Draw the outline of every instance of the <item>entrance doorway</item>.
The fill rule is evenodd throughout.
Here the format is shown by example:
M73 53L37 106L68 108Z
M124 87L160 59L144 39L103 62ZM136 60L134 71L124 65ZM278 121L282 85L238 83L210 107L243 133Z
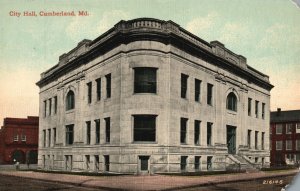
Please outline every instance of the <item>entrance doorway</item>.
M227 125L227 141L228 153L231 154L236 154L236 128L235 126L231 126Z
M143 173L149 173L149 156L139 156L140 166L140 172Z

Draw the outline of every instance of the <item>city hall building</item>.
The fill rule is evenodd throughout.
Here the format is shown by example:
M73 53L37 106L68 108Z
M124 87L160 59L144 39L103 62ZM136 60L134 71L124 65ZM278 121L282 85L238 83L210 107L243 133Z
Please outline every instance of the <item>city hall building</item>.
M40 88L39 109L40 113L39 146L38 164L40 169L53 170L123 173L148 173L219 170L224 170L236 164L245 164L252 167L269 165L270 159L269 149L270 95L271 86L268 76L247 65L246 58L227 49L222 43L215 41L209 43L192 34L173 22L147 18L141 18L127 21L120 21L109 30L94 40L83 40L73 49L61 55L57 64L41 74L41 79L36 83Z

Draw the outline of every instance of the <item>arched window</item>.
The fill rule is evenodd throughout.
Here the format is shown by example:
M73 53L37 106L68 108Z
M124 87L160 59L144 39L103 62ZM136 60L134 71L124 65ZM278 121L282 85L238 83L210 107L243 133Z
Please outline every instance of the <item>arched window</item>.
M228 110L237 111L237 99L236 95L232 92L228 94L227 99L226 106Z
M67 95L66 100L66 110L70 110L75 108L75 97L74 92L70 90Z

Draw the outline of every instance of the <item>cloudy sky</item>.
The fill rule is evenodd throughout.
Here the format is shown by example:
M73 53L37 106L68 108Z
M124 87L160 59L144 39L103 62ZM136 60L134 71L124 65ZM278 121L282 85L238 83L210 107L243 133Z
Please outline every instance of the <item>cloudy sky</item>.
M141 17L151 17L166 20L171 20L208 42L215 40L221 41L228 48L234 52L245 56L249 65L270 76L270 81L275 87L271 92L271 111L279 107L285 110L300 109L300 73L300 15L299 0L230 0L226 1L218 0L131 0L112 0L108 1L96 0L17 0L0 0L0 124L1 126L4 117L25 117L29 115L38 115L38 96L39 90L35 83L40 79L40 73L56 64L60 55L72 49L83 39L94 39L110 28L121 19L126 20ZM89 16L83 17L38 17L10 16L18 12L22 13L26 11L36 11L37 15L41 11L88 11Z

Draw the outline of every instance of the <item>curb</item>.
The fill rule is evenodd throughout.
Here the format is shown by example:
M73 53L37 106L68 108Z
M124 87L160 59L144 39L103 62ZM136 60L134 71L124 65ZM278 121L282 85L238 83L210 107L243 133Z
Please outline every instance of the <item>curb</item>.
M223 180L212 182L202 183L191 185L175 187L166 189L161 189L164 191L170 191L183 189L194 188L201 187L210 186L218 184L227 184L231 183L244 182L252 180L258 180L271 178L285 176L295 175L299 172L288 172L290 173L282 174L276 174L268 176L260 177L255 178L251 177L243 179L227 180Z
M271 174L267 176L257 177L250 177L241 179L229 180L224 180L208 182L201 183L197 184L183 186L171 187L173 188L160 189L158 190L166 191L170 191L184 189L202 187L206 186L210 186L218 184L226 184L240 182L244 182L252 180L256 180L267 179L277 177L295 175L300 171L295 172L294 170L293 172L289 172L282 174ZM97 185L90 185L85 183L90 181L91 180L86 180L80 183L71 182L65 181L61 181L45 179L33 177L25 177L17 175L11 174L0 173L0 175L3 175L13 177L17 177L19 178L32 180L41 181L47 182L64 184L76 186L90 188L101 189L109 191L117 191L121 190L126 191L130 191L130 189L121 188L114 188ZM251 175L251 173L248 174Z

